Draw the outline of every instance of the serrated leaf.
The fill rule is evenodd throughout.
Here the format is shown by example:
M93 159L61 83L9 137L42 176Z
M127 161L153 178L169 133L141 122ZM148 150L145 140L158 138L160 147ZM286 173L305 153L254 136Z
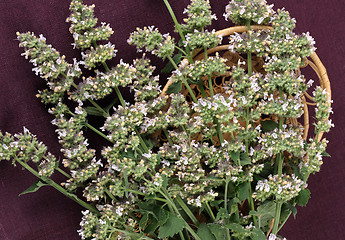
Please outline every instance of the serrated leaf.
M84 108L88 115L98 116L102 116L103 118L104 114L101 110L100 110L95 107L89 106L88 106Z
M161 73L170 73L173 69L174 71L174 67L172 63L170 61L161 71ZM181 52L177 53L173 58L173 60L177 66L181 61L182 57L183 56Z
M41 187L49 185L49 184L46 183L40 180L37 180L37 181L24 191L17 196L20 196L25 194L32 193L38 191Z
M242 201L248 198L249 198L249 186L250 188L249 182L244 182L246 183L243 183L239 185L238 196L239 200Z
M249 157L247 153L241 153L240 156L240 162L241 166L242 166L246 165L251 164L251 159Z
M160 225L159 221L158 221L155 219L151 219L150 223L148 225L145 229L144 232L150 234L148 233L152 233L156 231L156 230Z
M214 200L216 201L211 201L210 204L212 207L218 206L219 205L225 201L223 200Z
M275 215L276 206L275 202L271 201L268 201L264 203L257 208L255 216L257 216L258 220L261 224L261 228L262 227L268 226L270 221Z
M222 219L225 220L223 219L227 219L231 216L230 215L226 209L224 208L220 208L218 211L216 218L216 221L218 221Z
M202 240L215 240L214 236L213 235L208 227L205 223L201 223L198 228L197 234L200 238Z
M277 128L278 128L278 123L274 122L276 121L270 120L265 120L267 121L262 121L261 124L261 128L263 133L272 131Z
M183 229L185 225L185 221L179 218L174 215L170 215L165 224L160 227L158 237L161 238L165 238L172 237L179 232L181 232Z
M175 94L179 93L182 89L182 82L175 82L171 84L168 88L166 92L168 94L174 93Z
M146 226L148 221L149 215L148 213L145 213L141 218L139 222L139 227L143 229L145 229Z
M158 213L158 220L160 224L160 225L164 225L167 221L170 215L170 212L163 209L160 209Z
M210 230L214 236L216 240L222 240L226 239L226 229L221 226L222 225L216 224L208 224L208 226Z
M244 233L245 231L245 230L242 226L242 225L235 223L229 223L231 224L226 224L225 227L233 231L234 232L240 233Z
M254 228L252 232L252 240L266 240L266 237L264 233L261 229L255 228Z
M297 211L296 207L295 207L289 203L287 202L288 203L284 203L287 207L292 213L294 216L295 217L297 213Z
M230 154L231 158L235 163L236 165L240 160L240 152L231 152Z
M307 206L305 205L309 202L307 201L311 198L310 194L312 193L308 190L310 189L304 189L302 190L301 190L299 194L296 198L296 204L300 206Z

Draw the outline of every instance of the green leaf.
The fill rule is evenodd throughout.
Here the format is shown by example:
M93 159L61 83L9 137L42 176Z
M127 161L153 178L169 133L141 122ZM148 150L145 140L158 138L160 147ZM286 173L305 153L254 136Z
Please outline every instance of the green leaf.
M165 238L172 237L179 232L181 232L183 229L185 225L185 224L184 220L179 218L174 215L170 215L165 224L160 226L158 237L161 238Z
M155 232L158 227L160 226L160 222L155 219L151 219L148 225L145 229L144 232L150 234L148 233L152 233Z
M255 228L254 228L252 232L252 240L266 240L266 237L264 233L261 229Z
M160 224L160 225L164 225L167 221L169 217L170 213L170 212L165 210L161 208L158 213L158 220Z
M218 206L219 205L225 201L223 200L214 200L216 201L211 201L210 204L212 207Z
M329 154L325 151L321 153L321 155L327 157L331 157L331 155Z
M240 233L244 233L245 231L245 230L242 226L242 225L235 223L229 223L231 224L226 224L225 227L228 228L234 232Z
M208 224L208 226L210 230L214 236L216 240L222 240L226 239L226 229L221 226L222 225L216 224Z
M240 160L241 158L240 162L241 166L242 166L246 165L251 164L251 160L248 155L247 153L241 153L240 156Z
M311 191L310 193L309 189L304 189L302 190L301 190L299 194L296 198L296 204L300 206L306 206L307 203L311 196L310 197Z
M88 115L98 116L102 116L103 118L104 114L101 110L100 110L95 107L89 106L88 106L84 108Z
M258 207L255 214L258 218L258 221L260 221L262 227L268 226L271 219L275 216L276 204L276 203L272 201L268 201L259 206Z
M231 152L230 155L232 160L237 164L239 162L240 158L240 152Z
M197 234L200 238L202 240L215 240L214 236L213 235L208 227L205 223L201 223L198 228Z
M276 121L270 120L265 120L267 121L262 121L261 124L262 131L263 133L272 131L277 128L278 128L278 123L274 122Z
M222 220L227 219L229 219L230 215L226 209L224 208L220 208L218 211L216 218L216 221L218 221L222 219Z
M288 203L284 203L289 210L291 211L294 216L295 217L297 213L297 211L296 207L295 207L289 203L287 202Z
M38 191L41 187L49 185L49 184L46 183L40 180L37 180L37 181L24 191L17 196L20 196L25 194L32 193Z
M161 73L170 73L173 69L174 71L174 67L172 63L170 61L161 71ZM176 54L173 58L173 60L177 66L181 61L182 57L182 52L180 52Z
M248 198L249 198L249 186L250 188L249 182L244 182L246 183L243 183L239 185L238 196L239 200L242 201Z
M171 84L168 88L166 92L168 94L175 93L175 94L180 92L182 88L182 82L175 82Z
M145 229L146 226L148 221L149 215L148 213L145 213L142 217L139 222L139 227L143 229Z

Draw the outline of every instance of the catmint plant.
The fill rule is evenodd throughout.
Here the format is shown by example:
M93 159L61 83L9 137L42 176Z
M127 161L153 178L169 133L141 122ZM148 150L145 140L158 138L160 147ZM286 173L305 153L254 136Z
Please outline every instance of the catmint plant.
M229 239L283 239L277 234L297 205L305 205L310 193L306 183L310 174L320 171L328 140L320 138L322 132L327 132L334 126L329 117L332 112L330 96L324 88L316 87L312 97L316 103L314 130L316 137L304 140L302 125L293 122L304 114L304 95L313 84L298 71L315 50L315 42L309 33L298 35L293 32L296 22L285 9L276 11L264 0L233 0L226 6L224 18L244 27L246 31L226 37L207 29L217 17L213 14L208 0L192 0L184 11L184 23L178 23L169 2L164 0L181 38L180 44L168 34L163 34L154 26L138 28L129 36L128 43L136 47L139 53L145 51L142 57L126 63L122 60L112 68L106 64L113 59L118 51L111 42L106 43L114 32L108 23L99 23L94 14L94 5L88 6L81 0L72 0L70 7L71 15L67 18L74 40L73 47L81 50L81 61L74 60L70 64L41 35L37 37L33 32L17 33L20 47L24 48L23 56L33 64L33 71L47 82L47 88L39 91L37 95L52 115L63 158L58 161L26 127L21 134L0 133L0 157L24 168L37 177L36 189L44 185L50 185L85 208L78 232L81 238L89 240L118 239L213 239L218 240ZM170 71L169 86L161 90L159 78L149 58L151 54L170 62L167 67ZM92 149L83 132L89 128L108 142L101 149ZM207 51L225 42L228 54L240 54L238 62L230 64L225 54ZM130 88L135 102L127 102L120 92L121 87ZM110 105L102 106L97 101L109 96L114 91L117 97ZM99 116L103 125L98 129L87 122L91 115ZM54 182L50 177L58 172L67 178L60 184ZM262 59L262 71L258 71L253 64L253 57ZM226 76L227 80L219 84L213 79ZM84 69L96 71L89 76L84 74ZM201 51L203 58L193 58ZM77 191L83 192L81 198L76 195Z

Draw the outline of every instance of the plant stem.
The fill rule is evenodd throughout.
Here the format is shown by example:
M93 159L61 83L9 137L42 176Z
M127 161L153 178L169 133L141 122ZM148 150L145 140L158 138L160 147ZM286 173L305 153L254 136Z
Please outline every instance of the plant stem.
M274 221L274 226L272 232L272 233L276 235L278 232L278 226L280 221L281 209L282 203L279 201L277 201L276 206L276 211ZM278 162L278 177L281 177L282 175L283 161L283 157L282 153L278 153L280 154L277 154L276 162ZM283 120L283 116L280 116L279 119L279 130L283 129L282 128ZM279 88L279 95L281 99L282 97L282 92Z
M146 145L137 129L135 129L135 132L139 138L141 146L142 146L145 152L145 153L149 153L149 150Z
M192 90L187 82L184 78L184 76L182 82L183 82L188 91L191 96L192 100L196 103L197 103L197 100ZM168 57L169 60L177 71L178 67L174 61L169 55Z
M94 207L85 202L74 195L72 195L63 188L58 184L56 183L51 179L47 177L41 176L39 175L37 171L32 168L26 163L15 157L15 160L23 167L34 175L41 180L45 182L57 190L61 193L68 197L82 206L97 214L98 215L99 215L99 211Z
M87 127L96 133L101 136L105 139L110 142L112 142L107 136L95 128L91 125L87 123L86 122L86 127Z
M178 203L182 208L184 211L189 217L196 226L199 226L199 223L195 216L193 214L188 207L180 197L181 196L177 196L176 199Z
M102 112L103 112L104 117L106 117L110 115L94 101L92 99L88 99L89 102L95 107ZM73 81L72 86L77 89L78 88L76 84L75 84ZM64 73L63 75L66 77L66 76Z
M168 204L173 208L178 217L180 217L185 223L185 227L188 231L195 239L196 240L201 240L200 238L188 224L183 218L179 212L176 206L170 196L168 192L164 189L163 189L159 191L167 200ZM165 192L167 193L164 193Z
M208 203L208 202L205 203L206 209L213 222L216 220L216 219L212 210L209 204Z
M116 199L110 191L106 188L105 187L105 191L110 198L114 201L116 201Z
M280 216L282 203L279 201L278 200L276 207L276 211L274 221L274 226L272 232L272 233L276 235L278 231L278 225L280 220Z
M62 174L68 178L72 178L71 175L70 175L63 170L58 167L55 168L55 169Z
M166 129L163 129L164 134L165 134L167 139L169 142L172 147L173 145L173 143L169 135L169 134Z
M226 211L227 213L228 211L227 207L228 195L228 191L230 179L229 176L227 176L226 181L225 187L224 200L224 207ZM226 228L226 232L227 240L230 240L231 239L230 234L230 232L228 228Z
M199 84L198 84L200 92L201 92L202 96L202 97L206 98L207 96L203 86L203 83Z
M175 24L177 30L183 42L187 41L186 40L181 28L181 27L177 20L176 16L173 11L170 4L169 4L168 0L163 0L173 20ZM194 63L193 62L192 56L191 56L189 47L188 46L186 47L187 55L188 59L190 63Z

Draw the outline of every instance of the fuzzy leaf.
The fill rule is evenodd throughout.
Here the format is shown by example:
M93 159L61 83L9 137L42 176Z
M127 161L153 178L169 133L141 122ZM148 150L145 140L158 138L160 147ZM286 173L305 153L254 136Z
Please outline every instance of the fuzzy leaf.
M208 224L208 226L210 230L214 236L216 240L222 240L226 239L226 229L221 226L222 225L216 224Z
M100 110L95 107L89 106L84 108L88 115L98 116L102 116L103 118L104 114L101 110Z
M182 82L175 82L171 84L168 88L166 92L168 94L175 93L175 94L180 92L182 88Z
M266 237L263 231L262 233L262 230L257 228L254 228L252 232L252 240L266 240Z
M230 156L231 154L231 159L236 163L238 163L240 159L240 153L238 152L231 152Z
M160 227L158 237L161 238L165 238L172 237L179 232L182 231L185 225L185 222L181 219L177 217L174 215L170 215L165 224Z
M268 201L258 207L254 215L256 215L261 224L262 227L267 226L269 225L269 221L275 216L276 205L275 202L272 201Z
M305 207L308 202L308 200L309 200L311 196L310 197L311 191L310 193L309 189L303 189L303 191L302 189L296 199L296 201L297 205Z
M170 212L163 209L160 209L158 213L158 218L160 225L164 225L167 221L169 217L170 213Z
M198 228L197 234L200 238L202 240L215 240L214 236L213 235L208 227L209 226L204 223L201 223Z
M143 229L144 229L147 224L149 216L148 212L147 214L146 212L142 217L139 222L139 227Z
M265 120L267 121L262 121L261 124L262 131L263 133L272 131L278 127L278 123L274 122L276 121L270 120Z
M239 185L238 196L239 200L242 201L248 198L249 198L249 186L250 186L248 182L244 182L246 183L243 183Z
M37 180L37 181L24 191L17 196L20 196L25 194L32 193L38 191L41 187L49 185L49 184L46 183L40 180Z
M240 162L241 166L242 166L246 165L251 164L251 160L248 155L247 153L241 153L240 156L240 160L241 158Z

